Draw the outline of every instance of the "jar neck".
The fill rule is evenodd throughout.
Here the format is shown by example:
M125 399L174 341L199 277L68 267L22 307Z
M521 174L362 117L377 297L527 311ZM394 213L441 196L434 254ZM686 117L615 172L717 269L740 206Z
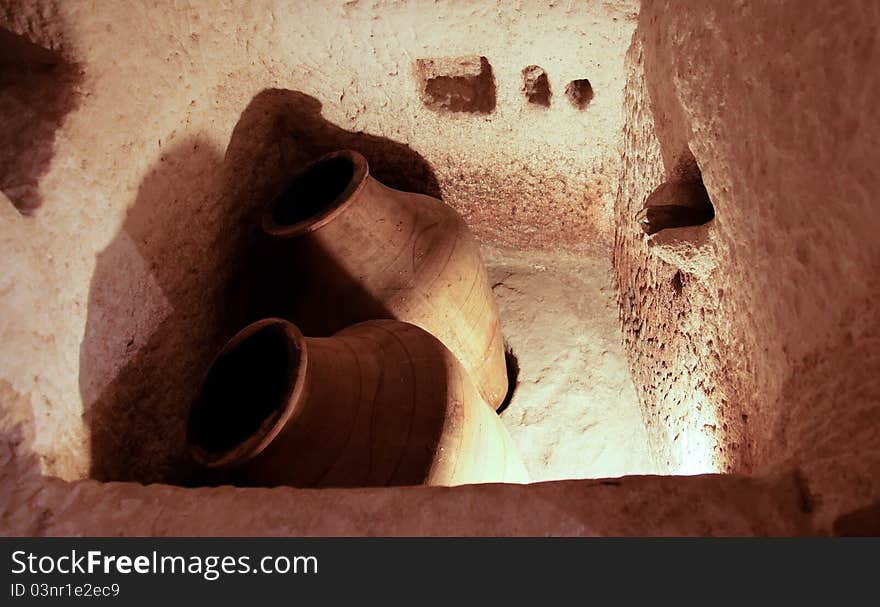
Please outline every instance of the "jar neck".
M289 404L291 412L284 425L262 451L248 461L243 471L249 481L269 485L282 483L305 487L324 486L331 479L338 477L351 441L362 397L360 388L363 382L355 353L334 338L305 338L307 362L302 385L295 402Z

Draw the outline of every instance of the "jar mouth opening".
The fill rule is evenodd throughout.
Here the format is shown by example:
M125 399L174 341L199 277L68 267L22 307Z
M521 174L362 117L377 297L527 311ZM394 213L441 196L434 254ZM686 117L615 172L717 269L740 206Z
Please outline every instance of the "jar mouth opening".
M248 326L229 341L213 362L204 381L200 395L191 409L187 429L187 441L190 453L199 464L212 468L227 467L242 463L260 453L278 434L290 418L302 393L307 359L304 339L295 325L280 319L267 319Z
M368 175L368 167L365 157L349 149L328 154L309 164L289 180L279 195L274 198L263 218L264 231L277 236L290 236L316 229L329 221L354 199L355 195L363 185Z

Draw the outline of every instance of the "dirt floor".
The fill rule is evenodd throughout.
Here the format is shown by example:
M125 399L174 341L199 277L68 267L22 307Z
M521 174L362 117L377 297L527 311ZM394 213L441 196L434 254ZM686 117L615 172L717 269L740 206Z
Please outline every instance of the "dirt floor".
M597 478L657 472L648 449L647 437L629 369L624 355L612 282L611 261L602 256L573 258L562 254L526 253L484 247L484 255L499 306L504 334L519 366L518 385L508 407L500 415L521 452L533 481L575 478Z

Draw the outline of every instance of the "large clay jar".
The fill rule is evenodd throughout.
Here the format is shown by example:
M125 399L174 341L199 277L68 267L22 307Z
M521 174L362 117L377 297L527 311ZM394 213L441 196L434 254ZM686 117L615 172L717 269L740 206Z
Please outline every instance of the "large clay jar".
M201 395L191 410L187 436L191 454L198 463L211 469L234 469L233 482L259 486L342 487L405 485L450 485L484 482L527 482L527 474L507 432L496 413L482 399L469 376L451 352L436 338L414 325L391 320L368 321L346 329L329 338L305 338L294 324L280 319L264 319L243 329L224 347L209 370Z
M496 303L477 243L462 219L451 207L432 197L392 190L370 177L365 157L354 151L341 151L324 156L293 177L263 215L263 229L270 241L271 258L282 267L275 278L287 292L274 298L287 306L270 310L270 314L289 318L308 336L326 336L355 323L371 319L390 318L417 324L441 340L458 358L471 375L485 400L497 410L508 392L503 342Z

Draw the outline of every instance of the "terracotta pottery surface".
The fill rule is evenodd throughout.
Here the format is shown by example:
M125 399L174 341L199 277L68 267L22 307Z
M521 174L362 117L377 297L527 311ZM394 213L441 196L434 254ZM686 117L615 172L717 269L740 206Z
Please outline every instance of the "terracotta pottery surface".
M270 312L294 321L307 336L327 336L358 322L384 317L417 324L441 340L462 362L487 402L498 409L508 392L503 340L496 304L477 242L460 216L449 206L432 197L390 189L369 176L367 161L358 152L342 151L324 156L292 179L263 215L263 229L270 241L270 258L282 268L274 273L275 302L285 302Z
M527 474L507 432L492 408L483 400L469 376L453 354L437 339L415 325L391 320L375 320L354 325L328 338L305 338L296 326L282 319L264 319L245 328L228 343L215 360L189 419L188 442L196 462L212 469L233 469L236 482L266 486L339 487L407 485L449 485L492 482L528 482Z

